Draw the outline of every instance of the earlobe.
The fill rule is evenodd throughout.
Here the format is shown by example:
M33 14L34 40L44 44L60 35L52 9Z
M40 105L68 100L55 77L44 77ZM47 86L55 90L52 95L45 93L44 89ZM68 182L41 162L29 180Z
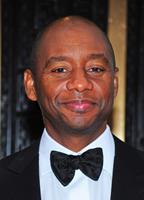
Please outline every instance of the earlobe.
M30 71L32 70L27 69L26 71L25 69L24 76L24 85L25 91L27 96L30 100L35 101L37 100L37 97L35 87L33 76L32 72Z
M119 70L116 66L115 68L114 73L114 97L116 97L118 92L118 74Z

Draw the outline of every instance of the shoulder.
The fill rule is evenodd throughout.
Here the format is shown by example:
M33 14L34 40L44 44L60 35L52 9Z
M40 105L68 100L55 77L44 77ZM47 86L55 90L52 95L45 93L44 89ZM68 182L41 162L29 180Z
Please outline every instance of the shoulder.
M25 167L38 153L39 144L39 140L37 141L36 141L28 147L20 151L8 156L1 159L0 162L0 177L1 175L1 171L6 170L8 170L16 168L16 166L18 166L17 169L19 166L19 170Z
M118 138L114 136L115 146L115 158L119 160L120 161L122 161L125 165L130 166L130 169L135 171L138 170L144 173L144 152L137 150L126 143L118 139Z
M35 142L29 147L19 152L13 154L4 158L0 161L0 193L1 197L5 197L2 199L18 199L20 198L16 198L16 194L18 197L21 192L24 192L23 188L30 188L31 185L36 182L35 174L37 173L38 169L38 153L39 141Z

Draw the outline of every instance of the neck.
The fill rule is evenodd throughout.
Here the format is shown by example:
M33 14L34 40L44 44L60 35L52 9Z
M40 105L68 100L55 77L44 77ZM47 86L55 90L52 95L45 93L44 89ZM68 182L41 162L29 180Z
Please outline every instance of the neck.
M59 130L59 132L55 130L50 126L46 126L46 129L50 136L56 141L65 147L75 152L77 152L79 151L88 145L96 139L103 133L106 128L106 124L105 124L99 128L95 131L90 132L92 133L87 132L86 134L82 134L80 131L74 132L73 131L64 133L66 132L61 133Z

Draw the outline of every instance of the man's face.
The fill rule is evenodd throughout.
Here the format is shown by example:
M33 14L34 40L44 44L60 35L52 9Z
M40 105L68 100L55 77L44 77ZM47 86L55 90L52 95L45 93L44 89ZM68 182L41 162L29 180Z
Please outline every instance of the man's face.
M63 27L56 30L52 30L45 34L41 40L39 49L37 55L37 60L36 73L34 76L34 80L35 100L37 100L40 106L42 112L45 125L61 127L59 125L75 130L79 130L89 129L92 127L104 126L111 111L113 102L113 99L117 92L117 81L116 74L112 68L112 58L106 43L102 35L93 28L82 25L81 27L76 27L64 29ZM30 95L29 98L34 99Z

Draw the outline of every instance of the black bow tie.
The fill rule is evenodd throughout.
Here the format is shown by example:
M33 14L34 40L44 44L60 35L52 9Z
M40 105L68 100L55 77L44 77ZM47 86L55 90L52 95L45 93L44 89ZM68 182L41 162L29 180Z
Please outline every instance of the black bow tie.
M75 173L76 168L77 169L80 169L85 175L94 180L98 180L99 177L101 173L103 164L103 153L101 148L94 148L96 149L92 149L85 152L81 155L76 156L72 155L69 155L55 151L52 151L50 156L51 164L52 169L55 175L62 184L63 185L65 186L69 184L73 178Z

